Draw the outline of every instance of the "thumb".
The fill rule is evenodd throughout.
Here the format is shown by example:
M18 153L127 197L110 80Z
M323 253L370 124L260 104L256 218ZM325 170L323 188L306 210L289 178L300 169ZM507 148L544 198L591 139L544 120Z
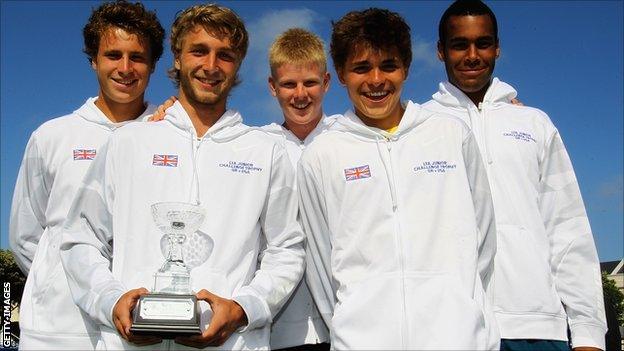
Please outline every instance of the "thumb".
M213 294L205 289L201 289L196 295L197 299L200 300L206 301L211 307L212 309L213 304L216 302L219 297L218 296Z

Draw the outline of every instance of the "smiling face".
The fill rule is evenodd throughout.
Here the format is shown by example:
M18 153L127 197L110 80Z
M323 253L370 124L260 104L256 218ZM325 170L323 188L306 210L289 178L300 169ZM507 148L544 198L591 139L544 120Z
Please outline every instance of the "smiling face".
M403 84L407 77L407 70L400 58L397 47L389 50L378 50L360 47L356 47L349 53L343 69L338 73L340 81L345 85L356 114L366 125L384 129L389 129L398 125L404 112L400 102L401 93Z
M451 83L461 90L477 104L482 101L489 85L500 50L494 31L493 23L488 15L468 16L452 16L448 19L446 30L446 43L438 43L438 58L444 62L448 78Z
M241 60L231 46L229 39L225 37L221 39L209 33L201 26L197 25L186 33L182 39L181 51L175 61L175 68L179 70L180 82L180 99L182 103L188 102L194 105L199 104L218 110L218 116L224 112L228 94L235 84L236 76Z
M269 78L269 87L272 95L276 97L284 115L286 125L291 129L296 126L308 126L313 129L318 123L322 116L322 104L323 98L329 87L330 74L316 64L283 64L276 69L274 75Z
M154 67L151 61L149 45L142 41L136 34L131 34L120 28L111 27L102 34L98 49L97 54L92 60L92 67L96 73L100 88L99 97L95 104L101 107L105 104L110 107L114 105L135 104L143 106L143 96L149 82L149 79ZM107 111L113 108L106 108Z

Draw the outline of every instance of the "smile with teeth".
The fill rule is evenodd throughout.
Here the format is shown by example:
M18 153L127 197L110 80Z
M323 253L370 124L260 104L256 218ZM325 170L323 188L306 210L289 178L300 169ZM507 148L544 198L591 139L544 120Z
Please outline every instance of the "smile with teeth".
M117 83L124 85L130 85L137 81L136 79L117 79L113 78L113 80Z
M305 103L296 103L292 105L297 109L304 109L311 103L307 102Z
M384 91L370 92L364 92L364 95L369 98L371 99L378 100L383 98L389 94L390 92L385 90Z
M204 78L196 77L196 79L205 84L210 85L215 85L219 83L220 81L220 80Z

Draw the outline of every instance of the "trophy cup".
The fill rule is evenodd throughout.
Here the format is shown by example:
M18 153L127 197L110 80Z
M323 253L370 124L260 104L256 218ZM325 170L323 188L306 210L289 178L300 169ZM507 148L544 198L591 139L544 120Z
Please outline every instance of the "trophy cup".
M161 202L151 206L153 218L159 229L164 235L161 240L161 249L166 259L163 265L154 273L154 286L152 292L139 298L138 302L133 311L133 322L130 331L139 335L156 335L166 338L172 338L184 335L201 334L200 323L200 313L197 300L191 289L190 273L191 269L201 264L207 260L212 250L213 243L208 235L197 232L205 217L203 209L197 205L177 202Z

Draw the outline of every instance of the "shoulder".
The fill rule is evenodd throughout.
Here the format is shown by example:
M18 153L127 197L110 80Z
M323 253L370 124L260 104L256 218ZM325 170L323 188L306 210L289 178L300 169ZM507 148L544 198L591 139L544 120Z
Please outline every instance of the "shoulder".
M515 123L521 124L530 125L534 128L541 128L548 132L553 132L557 129L548 115L548 114L540 109L534 107L509 104L500 105L500 116Z
M75 113L71 113L59 117L55 117L41 124L32 134L32 138L35 138L39 140L53 140L67 135L73 132L77 132L81 127L87 124L86 121Z

